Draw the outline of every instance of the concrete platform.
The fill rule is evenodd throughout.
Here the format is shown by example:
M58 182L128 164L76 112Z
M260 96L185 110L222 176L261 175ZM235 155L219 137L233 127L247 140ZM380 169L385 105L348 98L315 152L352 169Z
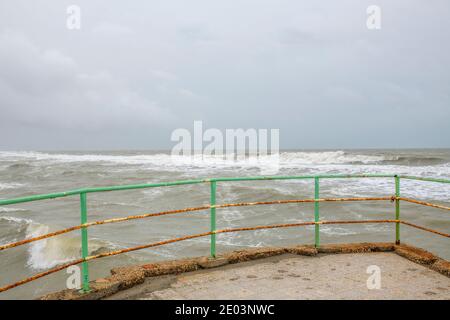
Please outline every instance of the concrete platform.
M417 264L391 252L376 252L374 253L361 253L322 255L311 257L288 254L231 265L213 269L207 269L175 275L169 275L147 278L145 282L130 289L112 295L107 299L268 299L272 300L281 299L450 299L450 278L421 265ZM367 273L367 267L377 265L380 269L381 289L368 289L367 282L372 273Z
M355 243L351 244L327 244L316 248L310 245L302 245L283 247L252 248L224 253L213 259L201 257L158 262L141 265L113 268L110 276L90 282L91 292L83 293L75 289L69 289L45 295L39 299L93 300L98 299L335 299L450 299L450 262L422 249L404 244L382 243ZM374 269L380 272L380 289L368 286L368 280L374 278Z

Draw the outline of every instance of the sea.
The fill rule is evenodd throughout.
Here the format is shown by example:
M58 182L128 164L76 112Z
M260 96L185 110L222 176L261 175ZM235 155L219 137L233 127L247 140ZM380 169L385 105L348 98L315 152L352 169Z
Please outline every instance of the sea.
M78 188L147 183L218 177L243 177L260 175L265 164L273 169L276 160L277 175L354 174L393 174L450 179L450 149L369 149L361 150L282 150L277 159L272 158L257 165L247 159L219 159L215 157L191 158L171 155L169 151L0 151L0 199L71 190ZM209 203L210 187L205 183L199 184L88 194L88 221L94 221L204 205ZM208 210L89 227L89 254L96 254L208 231L210 226ZM80 211L79 196L4 206L0 206L0 245L80 224ZM80 230L0 252L0 287L17 281L80 257L81 253ZM217 203L229 203L314 198L314 180L220 182L217 186ZM217 209L217 229L313 221L315 208L312 203L298 203ZM90 277L94 279L107 276L113 267L189 257L209 255L210 237L203 237L91 261L89 265ZM314 227L301 227L217 234L217 253L225 252L244 248L304 244L314 244ZM394 178L352 178L348 179L322 179L320 186L320 197L381 197L395 195ZM379 242L395 240L395 226L391 224L322 225L320 229L321 243ZM320 204L320 215L323 220L395 219L395 205L389 201L368 201L364 202L333 202ZM71 273L64 270L0 294L0 299L31 299L66 288ZM450 232L450 213L445 210L401 202L401 219L446 233ZM450 206L450 184L408 180L401 180L401 196ZM450 260L449 239L401 224L401 242L418 246Z

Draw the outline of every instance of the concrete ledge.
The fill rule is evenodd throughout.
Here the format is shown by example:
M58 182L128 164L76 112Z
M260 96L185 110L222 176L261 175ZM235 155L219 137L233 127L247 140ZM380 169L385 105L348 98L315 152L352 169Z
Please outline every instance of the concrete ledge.
M148 264L141 266L144 270L146 277L149 277L169 274L173 274L194 271L200 268L199 261L202 258L196 258L192 259L174 260L170 261Z
M215 259L206 257L199 259L198 264L199 262L199 266L204 269L210 268L214 268L219 267L225 265L229 263L228 259L221 257Z
M112 276L105 278L101 278L90 282L91 291L87 293L82 293L78 290L70 289L42 296L40 300L97 300L111 295L119 291L127 289L144 282L145 278L145 273L143 268L135 266L127 267L116 268L111 271Z
M279 255L287 253L287 249L279 247L270 247L266 248L254 248L242 250L238 250L218 256L221 258L227 259L230 264L259 259Z
M448 277L450 277L450 262L439 258L439 259L434 262L430 267L431 269L436 271Z
M314 256L318 254L318 250L313 246L303 246L302 245L298 246L290 247L286 248L287 253L295 254L299 255Z
M335 254L338 253L355 253L378 252L385 252L394 251L395 245L390 243L357 243L353 244L335 244L323 245L319 247L318 252L321 253Z
M399 245L395 245L395 252L399 255L410 260L419 264L428 265L433 264L438 258L438 257L422 249L403 244Z
M104 279L108 282L110 278L111 282L115 282L119 283L118 288L120 290L124 290L144 282L146 275L145 271L142 267L138 266L134 266L130 267L118 268L111 270L112 277Z
M234 251L220 255L215 260L207 257L201 257L160 262L136 266L113 268L111 272L111 276L90 282L91 289L90 293L82 293L78 290L64 290L59 292L48 294L39 299L43 300L95 300L104 298L137 285L143 283L146 277L153 277L195 271L201 269L215 268L221 266L270 257L288 253L309 256L315 256L319 254L335 254L381 252L394 252L411 261L428 267L450 278L450 262L440 258L422 249L404 244L398 245L390 243L359 243L355 244L334 244L324 245L317 249L313 246L307 245L302 245L287 247L254 248Z

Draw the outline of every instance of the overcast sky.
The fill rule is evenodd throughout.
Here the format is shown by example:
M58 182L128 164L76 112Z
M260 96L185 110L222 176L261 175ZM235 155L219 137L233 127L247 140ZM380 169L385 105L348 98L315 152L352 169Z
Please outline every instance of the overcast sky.
M205 128L231 128L280 129L281 148L343 148L450 147L450 2L446 0L357 0L347 1L249 0L229 1L221 0L113 1L109 0L67 1L14 1L0 1L0 150L169 149L175 144L169 140L171 132L178 128L193 129L193 120L203 120ZM373 3L381 7L381 30L368 30L366 8ZM70 30L66 27L67 7L74 4L81 8L81 30Z

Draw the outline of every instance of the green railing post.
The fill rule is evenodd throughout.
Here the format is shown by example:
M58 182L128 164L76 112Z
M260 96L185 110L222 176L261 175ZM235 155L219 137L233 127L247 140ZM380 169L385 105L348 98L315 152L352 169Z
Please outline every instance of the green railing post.
M88 261L83 261L82 264L82 292L90 292L89 281ZM81 238L82 254L82 258L85 259L88 255L88 238L87 227L83 227L81 230ZM81 224L87 223L87 204L86 193L80 193L80 198L81 220Z
M400 220L400 199L399 201L400 193L400 177L396 175L395 178L395 194L396 198L395 203L396 213L395 218L396 216L396 220ZM397 244L400 244L400 223L398 222L396 222L396 239L395 243Z
M213 232L211 235L210 242L210 252L211 258L215 258L216 256L216 235L214 232L216 231L216 207L215 209L216 201L216 181L211 181L210 184L210 206L211 204L210 213L210 231Z
M319 217L320 219L319 212L319 202L317 201L319 198L319 177L315 177L314 179L315 183L314 196L315 200L314 204L314 208L315 228L315 247L318 248L320 244L320 236Z

